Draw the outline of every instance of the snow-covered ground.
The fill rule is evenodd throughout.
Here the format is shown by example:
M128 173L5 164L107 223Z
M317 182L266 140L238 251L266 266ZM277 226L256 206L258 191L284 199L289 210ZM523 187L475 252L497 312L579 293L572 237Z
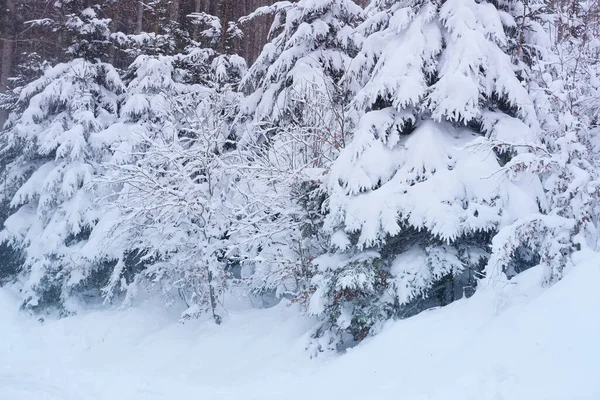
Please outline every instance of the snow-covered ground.
M429 311L411 319L389 324L379 336L372 338L345 354L309 359L304 347L311 322L298 316L294 310L281 306L266 310L241 310L233 312L222 326L200 321L179 325L174 313L149 304L139 305L123 311L91 311L61 320L46 320L43 324L18 312L16 299L9 289L0 289L0 400L82 400L91 399L124 400L144 399L261 400L376 399L503 400L600 399L600 289L600 263L587 263L572 270L561 282L546 290L538 289L539 270L528 271L503 288L485 288L472 298L441 309Z

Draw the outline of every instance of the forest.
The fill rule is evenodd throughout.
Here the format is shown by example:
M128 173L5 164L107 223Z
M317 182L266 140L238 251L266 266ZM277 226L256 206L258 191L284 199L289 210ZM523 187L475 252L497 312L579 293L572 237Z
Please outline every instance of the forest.
M598 258L600 211L600 4L595 0L319 0L147 0L3 0L0 10L2 53L0 61L0 284L18 288L22 310L36 315L72 316L81 307L129 306L148 294L181 312L182 321L206 318L223 325L228 312L223 299L233 293L247 297L256 308L268 308L285 300L316 322L306 347L310 355L343 350L379 333L387 321L404 319L472 295L486 285L508 285L514 277L535 266L543 269L542 287L551 287L583 261Z

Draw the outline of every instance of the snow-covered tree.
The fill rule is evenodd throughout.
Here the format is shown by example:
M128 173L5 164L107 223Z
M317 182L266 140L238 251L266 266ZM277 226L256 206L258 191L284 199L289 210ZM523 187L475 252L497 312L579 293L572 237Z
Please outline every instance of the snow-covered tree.
M599 148L598 135L598 111L600 107L600 64L598 60L600 45L596 35L600 30L596 16L598 11L597 5L589 2L574 2L567 5L557 1L548 41L552 42L552 52L536 58L533 70L532 91L535 95L535 104L543 118L543 131L538 146L530 146L511 160L504 168L505 177L518 180L523 173L535 173L542 178L545 195L542 209L537 213L518 220L501 231L494 240L493 255L486 273L490 279L501 279L503 273L509 278L516 272L511 269L516 254L525 249L535 255L535 263L544 266L544 284L553 283L562 277L564 270L588 252L597 250L600 182L597 154Z
M296 301L306 302L310 277L310 262L325 250L321 233L324 192L322 182L324 173L343 146L349 124L346 108L350 87L341 80L356 51L356 44L351 36L351 30L362 18L362 10L353 1L337 0L317 2L304 0L296 2L278 2L271 6L261 7L241 22L244 23L254 18L270 14L274 15L269 41L242 81L242 87L248 94L242 109L249 118L247 133L241 142L248 160L240 167L248 178L239 190L250 206L239 212L248 216L240 219L242 235L247 238L240 243L244 256L243 262L250 272L250 288L252 292L290 298Z
M181 65L190 72L187 82L200 83L221 92L236 91L242 76L246 75L247 67L245 60L235 53L243 35L237 24L230 22L225 27L219 18L206 13L193 13L188 16L195 25L201 29L199 40L188 47L187 51L180 58Z
M91 135L104 129L116 120L119 96L125 89L116 70L110 65L98 60L104 53L109 34L108 20L97 18L95 10L89 7L79 15L70 15L66 23L66 29L73 37L73 44L67 52L77 57L71 62L59 64L47 70L42 77L25 86L20 92L2 136L5 154L12 151L15 157L6 167L6 182L18 188L11 201L13 210L4 223L2 240L23 251L24 263L21 273L24 304L28 307L60 304L67 300L73 289L82 285L102 266L95 261L95 250L84 246L101 213L94 203L94 194L88 187L105 155L90 139Z
M111 40L115 45L117 49L126 55L125 59L129 61L134 60L141 55L152 56L172 56L180 53L188 46L192 43L192 39L176 25L168 24L166 26L160 25L161 28L159 32L143 32L132 34L128 34L121 32L116 32L111 35Z
M525 4L467 0L448 0L444 2L416 0L397 1L375 0L368 9L366 21L356 30L365 37L360 53L350 65L348 77L362 87L352 105L360 117L351 142L335 161L327 178L329 194L325 227L331 236L332 252L317 259L309 311L323 321L314 332L311 350L318 351L358 341L376 332L385 320L413 315L427 307L446 304L471 289L489 257L489 245L495 232L520 217L538 211L537 199L542 195L539 180L531 174L522 175L519 181L509 182L497 173L505 157L490 150L490 141L531 145L536 143L539 124L533 101L522 80L527 77L527 64L516 62L513 53L522 52L530 36L521 31L530 25L523 19Z
M200 29L199 36L199 43L202 47L211 48L222 54L235 54L238 46L243 37L243 33L237 23L230 21L225 26L223 21L218 17L204 12L195 12L188 16L196 27Z
M108 300L121 291L127 292L126 300L130 300L141 287L158 284L168 296L181 296L188 305L184 318L196 317L209 310L218 324L223 314L217 302L226 285L229 213L226 208L229 184L235 173L224 166L226 154L235 148L237 136L232 124L238 111L239 95L233 90L245 70L245 61L234 54L220 54L213 48L191 47L185 53L172 56L141 56L130 66L125 78L128 84L119 122L97 136L114 156L106 164L106 172L98 181L100 187L109 188L114 192L106 197L105 203L116 206L115 213L106 215L101 222L102 228L92 238L104 252L107 259L116 259L111 278L104 290Z
M116 213L107 220L109 236L101 242L112 255L119 251L121 255L106 289L109 296L125 288L130 299L145 284L158 284L168 296L181 296L189 306L183 318L195 317L209 310L218 324L223 316L219 309L219 298L226 285L226 260L228 221L226 204L230 175L222 160L222 155L229 142L221 125L224 121L215 102L219 99L206 95L197 107L187 108L178 104L176 99L169 99L166 111L173 115L154 133L141 128L132 134L138 137L135 163L112 164L110 173L102 179L119 186L113 196L107 197L110 203L117 207ZM145 268L136 275L128 275L127 255L130 250L135 250Z
M16 65L14 75L10 80L10 89L4 92L0 92L0 110L7 112L7 115L16 105L18 99L19 93L25 85L40 77L47 68L51 65L48 60L43 60L39 54L34 52L22 54L24 59L19 65Z
M111 156L104 160L101 174L94 180L102 195L98 204L104 209L114 211L104 213L90 239L90 245L98 248L103 259L114 262L110 280L103 289L104 295L108 301L123 291L133 291L129 287L143 269L144 261L141 257L145 254L152 240L142 243L139 234L140 225L133 220L121 218L118 205L121 200L128 204L127 199L119 197L119 193L124 187L124 180L132 175L131 169L138 167L143 163L149 149L162 138L177 134L177 127L184 127L191 107L197 100L199 93L198 86L189 85L182 82L185 71L175 68L173 56L139 56L128 69L124 76L127 87L120 108L120 119L92 136L93 141Z
M274 21L271 27L269 41L242 81L242 87L250 94L246 103L247 111L253 115L256 122L277 126L292 123L303 123L297 119L302 116L302 108L310 101L318 100L315 95L322 96L329 99L328 105L338 106L345 91L340 89L341 78L348 68L352 57L356 50L356 44L351 36L351 30L362 18L362 9L351 0L327 0L321 1L301 0L297 2L280 1L270 6L261 7L241 21L245 22L263 15L274 14ZM312 108L320 103L307 105Z
M331 162L332 155L337 153L336 144L328 141L328 135L322 135L326 127L319 125L323 122L321 109L312 109L308 116L309 107L305 107L303 119L306 126L292 124L279 129L278 135L248 135L244 137L233 161L241 176L235 187L237 200L235 204L237 217L232 226L232 246L243 268L241 277L248 278L250 292L269 300L284 298L305 302L310 278L310 264L312 259L326 250L321 230L323 220L322 205L324 199L323 180L325 169Z
M0 113L6 112L7 117L11 111L18 111L20 106L18 102L20 92L22 91L24 86L43 75L44 71L49 68L49 62L43 59L36 53L28 53L23 55L24 60L15 68L15 73L14 77L10 79L11 90L4 93L0 93ZM0 185L3 189L2 197L0 200L0 226L2 226L7 217L14 211L11 206L11 201L18 188L18 183L13 181L9 182L7 174L7 168L11 162L13 162L19 154L19 148L12 148L1 152L0 159ZM0 258L2 261L2 266L0 266L0 282L6 280L11 280L15 278L23 261L21 251L3 242L0 246ZM3 126L0 126L0 132L3 132ZM9 125L5 128L8 129Z

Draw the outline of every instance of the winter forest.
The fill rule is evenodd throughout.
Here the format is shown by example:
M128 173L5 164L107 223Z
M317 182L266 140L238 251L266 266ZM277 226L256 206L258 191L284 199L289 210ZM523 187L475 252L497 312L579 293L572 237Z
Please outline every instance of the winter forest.
M544 270L538 286L549 289L583 261L597 258L600 250L600 4L595 0L310 0L285 1L253 0L3 0L0 12L0 176L0 284L18 288L22 312L68 318L84 307L131 306L141 296L153 296L180 313L182 321L209 319L218 325L227 324L227 296L242 296L261 310L285 301L315 323L305 347L309 356L344 350L378 334L388 320L402 320L473 295L484 286L508 285L516 276L535 266Z

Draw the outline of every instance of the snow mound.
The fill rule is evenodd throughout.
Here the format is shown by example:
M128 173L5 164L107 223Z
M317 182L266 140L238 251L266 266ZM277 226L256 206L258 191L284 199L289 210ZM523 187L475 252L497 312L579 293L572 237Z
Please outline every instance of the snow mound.
M354 399L502 400L600 399L600 346L598 342L600 331L600 291L595 287L600 280L600 261L577 266L559 283L547 289L540 289L541 269L533 269L521 274L504 287L484 287L473 297L440 309L428 311L410 319L388 324L381 334L364 342L344 355L327 355L311 361L304 350L312 322L297 316L297 311L290 307L280 306L267 310L234 311L221 327L201 320L183 324L175 323L177 312L162 311L155 305L136 306L124 311L92 311L61 320L48 320L41 323L17 311L18 300L8 288L0 291L0 400L71 400L102 399L111 400L199 398L208 400L253 399L257 400Z

